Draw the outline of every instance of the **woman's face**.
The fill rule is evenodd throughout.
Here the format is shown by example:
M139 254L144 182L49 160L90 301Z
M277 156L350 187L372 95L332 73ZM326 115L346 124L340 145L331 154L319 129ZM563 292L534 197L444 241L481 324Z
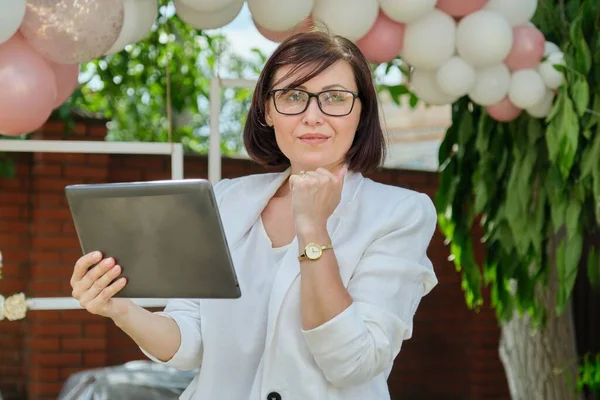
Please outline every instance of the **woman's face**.
M274 128L277 145L290 161L293 173L303 170L314 170L320 167L332 169L344 163L345 157L353 142L358 126L361 113L361 103L357 97L352 106L353 95L343 91L359 92L351 65L344 61L339 61L297 88L290 88L286 85L297 79L303 70L281 82L274 89L299 89L274 92L269 98L266 105L266 123ZM302 110L307 98L306 92L315 93L326 91L320 97L323 110L320 109L316 98L310 98L305 111L295 115L285 115L281 113L296 113ZM276 73L274 81L278 82L292 67L286 66L279 69ZM348 112L351 106L353 110L346 116L333 116L328 114L340 115ZM275 108L274 99L277 104Z

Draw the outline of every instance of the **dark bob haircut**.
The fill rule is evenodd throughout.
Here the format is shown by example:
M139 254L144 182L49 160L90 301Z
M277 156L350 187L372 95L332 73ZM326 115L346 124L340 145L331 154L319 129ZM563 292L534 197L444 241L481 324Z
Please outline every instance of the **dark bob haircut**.
M267 61L261 73L254 92L243 135L246 150L251 158L262 165L276 167L289 166L290 162L277 145L273 128L268 126L265 120L266 110L266 101L270 98L269 91L278 83L273 80L278 69L285 66L293 66L289 74L293 74L299 71L311 71L288 86L293 87L300 86L340 60L346 61L353 70L362 107L358 128L353 142L346 156L346 163L351 171L365 173L373 170L381 165L385 157L386 145L379 117L378 102L372 75L368 62L355 44L345 38L318 31L294 34L280 44Z

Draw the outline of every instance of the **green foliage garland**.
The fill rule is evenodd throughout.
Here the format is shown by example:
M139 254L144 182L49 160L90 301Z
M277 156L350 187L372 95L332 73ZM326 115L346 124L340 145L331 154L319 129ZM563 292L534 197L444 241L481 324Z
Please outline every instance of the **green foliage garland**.
M482 287L487 284L491 289L491 300L500 321L510 319L514 310L532 315L534 323L541 323L547 312L561 313L569 301L580 265L587 266L589 280L595 287L600 284L600 40L597 29L600 25L600 4L595 0L557 2L540 1L534 22L550 41L557 43L565 54L566 66L559 69L565 74L565 84L559 88L553 108L545 120L533 118L524 112L518 119L509 123L499 123L490 118L484 109L463 98L452 106L452 124L440 148L441 182L436 198L440 227L449 244L454 263L462 275L466 301L470 307L477 308L482 304ZM559 284L556 310L544 310L536 291L537 286L547 284L550 269L556 266ZM481 269L477 264L473 252L473 226L477 221L481 224L487 257Z

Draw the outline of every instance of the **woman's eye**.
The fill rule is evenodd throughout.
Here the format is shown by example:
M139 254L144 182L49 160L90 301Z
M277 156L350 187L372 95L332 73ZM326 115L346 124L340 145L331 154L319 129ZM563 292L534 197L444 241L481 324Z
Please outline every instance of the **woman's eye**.
M343 102L346 98L345 93L339 92L330 92L325 95L325 101L332 102Z
M298 91L288 91L290 92L285 92L282 97L287 101L299 101L303 100L303 93Z

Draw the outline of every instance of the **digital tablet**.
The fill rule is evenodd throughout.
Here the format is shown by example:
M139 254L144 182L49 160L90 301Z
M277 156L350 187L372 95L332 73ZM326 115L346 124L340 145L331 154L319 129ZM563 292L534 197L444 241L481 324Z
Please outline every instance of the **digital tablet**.
M98 250L102 252L104 257L113 257L123 270L121 276L128 277L128 284L114 297L142 298L239 298L241 294L212 187L210 181L201 179L98 184L82 184L66 186L65 193L83 254Z

